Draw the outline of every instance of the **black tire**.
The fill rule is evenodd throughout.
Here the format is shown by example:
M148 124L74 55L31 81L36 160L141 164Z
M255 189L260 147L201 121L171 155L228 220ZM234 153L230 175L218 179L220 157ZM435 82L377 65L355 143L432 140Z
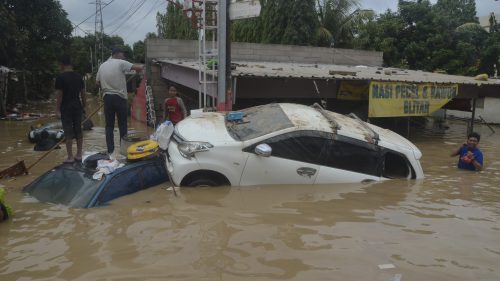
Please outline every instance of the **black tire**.
M213 187L221 185L216 181L212 179L208 178L196 178L198 179L194 179L186 184L189 187Z

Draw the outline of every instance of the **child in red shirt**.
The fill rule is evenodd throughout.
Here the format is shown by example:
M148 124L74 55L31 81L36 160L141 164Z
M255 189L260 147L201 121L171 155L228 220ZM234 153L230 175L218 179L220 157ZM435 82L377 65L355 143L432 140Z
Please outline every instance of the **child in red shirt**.
M168 92L168 98L164 102L164 120L170 120L174 125L184 119L187 115L187 111L182 99L177 96L177 90L175 86L170 86Z

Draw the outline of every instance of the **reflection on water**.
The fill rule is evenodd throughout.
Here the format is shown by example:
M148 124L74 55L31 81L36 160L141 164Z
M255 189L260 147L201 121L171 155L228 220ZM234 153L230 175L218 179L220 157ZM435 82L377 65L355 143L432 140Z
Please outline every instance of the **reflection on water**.
M58 151L33 169L32 174L13 181L0 180L8 189L7 201L15 208L15 220L0 226L0 280L323 280L500 280L500 202L500 156L497 150L500 134L489 135L489 128L477 127L482 136L480 145L485 155L485 170L479 173L456 170L456 159L448 157L450 151L464 139L465 125L461 122L450 122L450 129L445 133L428 130L412 131L412 139L423 152L422 164L427 177L421 181L398 180L368 184L305 186L264 186L237 188L221 188L181 189L176 197L163 185L112 201L109 206L85 210L34 202L19 192L22 186L64 158L64 151ZM26 138L26 123L0 123L2 131L8 133L0 138L0 167L6 167L18 158L33 161L35 155ZM101 115L93 119L97 127L85 134L86 150L101 150L105 148ZM380 269L380 265L388 264L395 268Z

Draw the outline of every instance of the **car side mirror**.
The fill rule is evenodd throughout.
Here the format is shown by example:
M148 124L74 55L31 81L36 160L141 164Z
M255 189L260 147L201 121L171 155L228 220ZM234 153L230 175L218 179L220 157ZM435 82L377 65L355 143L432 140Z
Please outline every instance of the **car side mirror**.
M271 156L272 150L272 149L269 145L264 143L265 144L260 144L255 147L255 152L258 156L267 157Z

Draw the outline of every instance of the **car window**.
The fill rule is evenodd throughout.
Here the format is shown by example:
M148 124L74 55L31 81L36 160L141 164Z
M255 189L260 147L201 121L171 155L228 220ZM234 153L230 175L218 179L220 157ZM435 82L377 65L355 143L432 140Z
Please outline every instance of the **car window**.
M244 114L243 118L240 122L226 121L226 127L229 133L235 140L244 141L256 138L273 132L292 127L294 126L278 104L268 104L266 105L252 107L247 109L241 110Z
M84 208L89 201L94 195L102 182L92 179L92 174L85 170L73 166L61 165L46 173L25 187L23 191L28 193L37 199L42 202L50 202L56 204L62 204L71 207Z
M255 146L262 143L268 144L272 149L272 156L314 164L319 164L322 162L321 158L323 154L327 153L328 145L327 146L330 134L316 131L300 131L296 132L288 133L273 137L244 149L247 152L254 153Z
M367 174L377 176L381 176L381 171L382 159L380 149L376 146L368 144L365 142L340 136L339 138L330 140L328 152L325 156L323 164L325 166Z
M143 189L143 181L142 168L138 169L129 169L118 174L113 176L113 178L108 182L99 196L98 202L101 204L107 202L124 195L136 192Z
M164 158L160 158L155 160L147 162L136 163L127 168L123 168L118 174L112 175L112 177L103 189L99 196L97 204L102 204L118 197L139 191L146 188L160 184L168 180L168 176L165 167L165 163L162 159ZM136 167L140 164L140 168Z
M404 156L399 154L395 152L387 151L384 155L384 164L383 177L390 178L407 178L410 174L410 170L408 162ZM413 178L415 178L415 173L413 173Z

